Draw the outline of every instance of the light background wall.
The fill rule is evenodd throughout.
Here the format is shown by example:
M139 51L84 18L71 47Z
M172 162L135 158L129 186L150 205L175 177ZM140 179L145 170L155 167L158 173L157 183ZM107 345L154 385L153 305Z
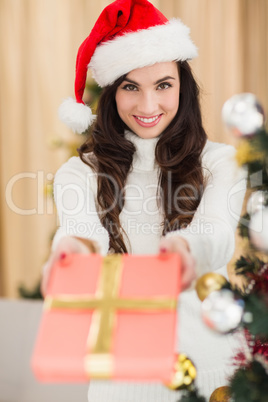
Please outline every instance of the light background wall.
M0 0L0 199L0 296L17 297L17 287L22 283L29 288L33 287L39 279L42 265L49 252L49 239L56 226L56 216L51 199L44 197L44 188L57 169L69 156L65 149L51 149L51 138L59 137L66 141L72 141L74 135L57 120L57 109L63 98L73 94L74 68L77 49L89 32L101 11L111 1L79 0ZM191 63L202 89L202 106L205 125L210 139L217 141L235 144L234 140L222 125L221 110L224 101L235 93L253 92L268 111L268 82L267 78L268 64L268 0L156 0L152 2L169 18L180 17L191 29L191 35L199 50L199 58Z

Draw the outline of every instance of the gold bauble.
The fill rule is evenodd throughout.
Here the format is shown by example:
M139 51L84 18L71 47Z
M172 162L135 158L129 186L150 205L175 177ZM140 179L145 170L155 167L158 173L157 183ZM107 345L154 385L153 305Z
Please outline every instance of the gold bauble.
M196 376L196 369L194 365L191 360L187 358L188 357L184 354L179 354L175 362L174 367L174 372L170 383L166 384L166 385L169 389L174 390L184 389L191 385L194 380Z
M219 290L223 287L223 285L227 284L227 280L224 276L217 273L212 272L210 273L205 274L198 279L196 285L196 291L199 298L202 302L212 291Z
M209 401L210 402L230 402L231 398L230 393L230 388L227 386L223 386L218 388L211 394Z

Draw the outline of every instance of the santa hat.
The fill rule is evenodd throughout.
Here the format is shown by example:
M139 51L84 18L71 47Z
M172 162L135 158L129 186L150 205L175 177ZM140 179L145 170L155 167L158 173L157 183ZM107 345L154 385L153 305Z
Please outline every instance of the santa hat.
M147 0L116 0L105 8L102 12L89 35L81 45L78 51L76 65L75 92L76 100L69 98L64 101L59 110L60 119L74 131L78 133L84 132L92 123L94 119L90 108L84 104L82 99L85 87L88 67L92 70L92 75L101 88L112 84L120 77L134 69L152 65L158 62L183 61L197 57L197 49L191 40L189 34L189 28L178 19L169 20Z

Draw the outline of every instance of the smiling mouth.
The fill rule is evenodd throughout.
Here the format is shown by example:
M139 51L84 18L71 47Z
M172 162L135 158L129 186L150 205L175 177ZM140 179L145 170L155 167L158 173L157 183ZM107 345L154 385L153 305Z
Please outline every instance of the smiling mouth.
M144 127L151 127L157 125L160 120L162 116L162 114L158 114L160 115L153 116L149 118L133 115L133 116L138 124Z

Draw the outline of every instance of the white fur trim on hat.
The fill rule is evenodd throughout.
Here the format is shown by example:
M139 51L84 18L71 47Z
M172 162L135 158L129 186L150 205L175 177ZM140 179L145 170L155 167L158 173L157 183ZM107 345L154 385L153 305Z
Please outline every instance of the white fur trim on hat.
M92 114L91 108L82 103L77 103L73 98L69 97L63 101L59 108L58 114L61 121L64 123L75 132L79 134L83 133L93 122L95 120L96 116Z
M98 84L102 87L112 84L118 78L134 69L154 64L159 62L176 61L183 61L197 57L198 53L195 45L191 40L189 34L191 30L178 19L172 19L165 24L159 25L133 32L128 33L122 36L118 36L114 39L100 44L96 49L92 57L88 67L92 69L93 75Z

